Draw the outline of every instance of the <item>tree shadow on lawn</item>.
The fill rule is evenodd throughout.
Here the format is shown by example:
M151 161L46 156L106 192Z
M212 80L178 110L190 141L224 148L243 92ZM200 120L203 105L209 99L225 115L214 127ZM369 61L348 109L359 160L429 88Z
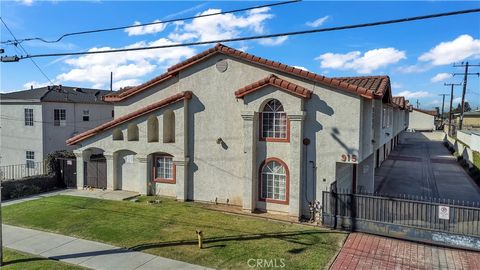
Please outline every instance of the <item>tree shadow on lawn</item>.
M314 230L307 230L305 231L279 232L270 233L252 234L236 235L219 237L205 238L203 241L203 243L208 245L203 248L221 247L222 248L226 246L225 244L214 245L212 246L208 246L209 243L213 243L231 241L247 241L254 240L267 239L272 238L296 244L307 246L314 245L311 243L306 243L294 238L298 236L311 235L329 233L333 232ZM130 250L141 251L156 248L160 248L176 246L195 245L199 243L195 240L176 240L178 241L173 241L150 243L142 244L134 246L129 248ZM295 253L294 249L291 251Z

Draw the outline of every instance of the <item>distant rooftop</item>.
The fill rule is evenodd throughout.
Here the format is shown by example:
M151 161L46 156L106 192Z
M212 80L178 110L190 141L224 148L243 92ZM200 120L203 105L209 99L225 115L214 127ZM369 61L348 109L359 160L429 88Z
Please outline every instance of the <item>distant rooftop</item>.
M105 90L84 88L65 86L44 86L46 87L34 88L32 89L0 94L0 101L7 100L11 101L16 100L23 100L43 102L59 102L82 103L95 103L106 104L101 97L112 92Z

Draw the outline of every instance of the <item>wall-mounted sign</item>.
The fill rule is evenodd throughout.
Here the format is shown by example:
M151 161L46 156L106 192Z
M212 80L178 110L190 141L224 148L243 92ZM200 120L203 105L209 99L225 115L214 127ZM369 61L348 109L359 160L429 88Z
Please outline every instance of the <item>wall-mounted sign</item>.
M438 211L439 219L449 220L449 206L441 206L441 204L438 208Z
M342 154L341 157L341 161L347 163L357 163L357 157L356 155L346 154Z

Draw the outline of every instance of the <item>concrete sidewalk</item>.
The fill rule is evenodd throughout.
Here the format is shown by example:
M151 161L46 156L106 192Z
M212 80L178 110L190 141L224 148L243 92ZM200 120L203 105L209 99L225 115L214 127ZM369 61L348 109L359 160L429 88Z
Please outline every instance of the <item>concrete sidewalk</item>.
M8 248L40 256L93 269L139 270L196 269L208 269L208 268L153 255L121 248L102 243L85 240L67 236L13 226L3 224L3 245Z

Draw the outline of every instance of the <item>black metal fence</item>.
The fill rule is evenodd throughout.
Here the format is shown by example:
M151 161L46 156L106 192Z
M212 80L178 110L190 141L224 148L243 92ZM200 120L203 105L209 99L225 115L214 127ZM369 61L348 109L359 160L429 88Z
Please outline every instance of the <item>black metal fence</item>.
M396 198L362 194L339 193L326 191L322 193L323 203L322 219L324 224L333 228L353 231L357 231L392 236L412 240L480 250L480 202L466 202L433 198L422 198L425 200L406 198Z
M26 164L10 165L4 166L0 166L0 180L4 181L5 180L9 180L20 179L25 177L41 175L45 175L48 174L47 163L45 160L40 162L30 162Z

